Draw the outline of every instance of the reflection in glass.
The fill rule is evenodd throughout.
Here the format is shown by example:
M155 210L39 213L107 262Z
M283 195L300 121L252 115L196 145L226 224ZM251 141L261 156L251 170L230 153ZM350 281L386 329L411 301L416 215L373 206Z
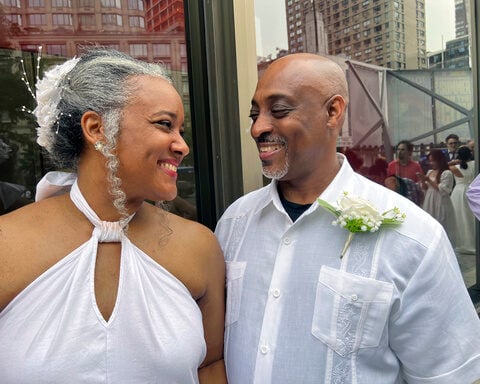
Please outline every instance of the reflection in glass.
M470 11L469 0L454 0L352 1L301 1L287 0L281 5L272 0L256 0L258 73L259 77L272 61L289 53L306 52L328 55L345 70L349 85L350 97L349 114L339 138L338 148L345 153L358 172L381 184L388 186L400 193L400 185L412 185L409 180L398 181L399 175L388 175L388 164L397 159L396 145L404 139L413 143L411 161L419 162L424 174L432 168L427 158L431 150L438 149L447 154L447 136L457 134L459 145L471 144L474 137L473 115L474 111L469 29ZM459 246L456 251L467 287L474 285L476 256ZM475 237L475 227L470 223L459 223L460 228ZM459 164L451 162L450 167L458 168Z
M45 173L53 168L36 143L35 123L30 114L21 111L22 105L31 110L36 106L22 79L23 71L20 60L24 61L25 75L31 85L49 67L81 53L84 48L90 45L104 46L123 51L143 60L161 62L169 71L174 85L182 97L185 108L185 138L191 150L190 155L183 161L178 178L180 204L171 204L175 211L190 218L196 218L195 180L191 126L183 4L183 0L130 0L123 2L119 0L79 0L77 9L70 0L28 0L28 9L20 11L20 0L7 0L0 3L0 88L5 91L0 94L0 152L0 182L12 184L16 194L20 193L30 202L35 193L35 185ZM37 69L37 59L39 47L43 48L42 61ZM0 198L5 195L0 190Z

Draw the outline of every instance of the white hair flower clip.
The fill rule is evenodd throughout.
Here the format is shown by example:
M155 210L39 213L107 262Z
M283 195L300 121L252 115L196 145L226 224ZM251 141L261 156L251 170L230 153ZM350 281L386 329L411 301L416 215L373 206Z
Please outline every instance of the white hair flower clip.
M75 57L59 65L58 65L47 71L44 77L40 79L37 75L37 82L35 86L36 90L36 95L33 94L32 88L29 83L26 76L25 69L23 68L23 75L22 79L35 100L37 105L33 112L24 107L21 109L27 112L32 113L36 118L38 124L37 133L37 143L51 152L54 141L54 133L52 129L53 125L57 122L61 114L58 109L58 105L61 99L61 89L60 84L67 74L73 69L80 59ZM37 73L40 71L41 49L39 46L39 52L37 60ZM23 59L20 63L23 65Z
M341 253L340 258L344 256L353 238L355 233L368 232L376 232L383 226L397 225L404 222L406 215L396 207L380 214L378 210L373 206L371 202L360 197L352 197L348 195L345 191L337 203L338 207L335 207L326 201L318 198L319 205L326 209L336 217L331 225L337 225L348 230L349 234L343 249Z

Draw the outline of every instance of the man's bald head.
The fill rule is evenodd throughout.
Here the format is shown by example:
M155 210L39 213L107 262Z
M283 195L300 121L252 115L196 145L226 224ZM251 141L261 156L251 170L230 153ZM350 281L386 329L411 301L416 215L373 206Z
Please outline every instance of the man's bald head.
M274 61L267 69L259 81L258 88L265 82L270 82L272 78L282 78L287 82L296 84L299 86L305 86L318 88L322 93L332 95L337 94L341 96L348 102L348 86L344 72L338 64L331 60L325 57L308 53L298 53L285 56Z

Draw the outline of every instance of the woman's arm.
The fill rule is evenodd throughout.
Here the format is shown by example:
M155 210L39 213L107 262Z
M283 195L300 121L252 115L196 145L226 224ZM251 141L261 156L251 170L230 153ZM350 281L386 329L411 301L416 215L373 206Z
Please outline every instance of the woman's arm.
M224 334L225 298L225 265L223 255L216 239L210 231L207 236L203 236L202 243L204 243L201 248L207 253L204 258L205 264L204 263L207 284L205 294L197 301L202 313L205 338L207 349L206 357L199 369L199 381L203 384L214 384L227 383L225 367L223 358Z
M440 182L437 186L437 188L440 192L440 193L444 195L448 195L452 192L454 185L454 178L452 172L448 170L444 170L446 171L443 171L440 177Z

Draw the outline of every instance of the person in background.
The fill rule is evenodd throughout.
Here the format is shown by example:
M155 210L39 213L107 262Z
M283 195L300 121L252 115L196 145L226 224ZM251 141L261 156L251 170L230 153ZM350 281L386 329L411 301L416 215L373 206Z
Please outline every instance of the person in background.
M142 62L114 50L94 49L48 71L37 85L35 114L38 122L38 143L46 149L59 167L75 169L76 173L48 173L37 186L37 202L0 217L0 368L2 384L25 383L225 383L226 379L223 360L224 303L224 262L221 250L212 232L199 224L168 213L145 201L173 200L177 193L177 168L190 150L183 138L184 112L181 99L160 65Z
M449 166L458 164L459 162L457 159L457 150L460 144L459 137L458 135L454 134L449 134L445 139L447 147L447 151L445 154L445 156L447 160Z
M380 157L378 157L377 159L376 157L374 164L371 166L369 168L367 177L371 180L383 186L386 178L388 164L387 162L384 158Z
M475 150L475 143L473 139L468 139L465 145L470 149L471 153L471 159L474 160Z
M469 207L466 195L467 188L475 177L475 165L471 158L471 150L466 146L459 146L457 158L461 163L449 167L455 179L455 186L450 196L454 210L456 229L456 241L455 248L458 253L475 254L475 219Z
M274 61L260 78L251 103L251 134L257 145L264 175L272 180L271 184L241 197L226 210L217 224L216 232L227 261L227 300L225 356L229 384L343 383L381 384L433 382L470 383L480 378L480 321L466 289L454 252L441 225L412 202L355 172L342 154L336 152L337 139L344 122L348 100L348 88L344 72L336 63L322 56L304 53L288 55ZM387 211L404 213L406 217L402 224L369 232L365 223L365 232L352 234L343 225L332 225L333 211L324 207L337 206L353 227L355 222L353 214L363 216Z
M398 143L397 148L397 159L392 161L388 164L387 177L393 175L404 178L408 178L414 182L418 182L419 180L418 173L423 174L423 170L418 162L412 160L413 147L412 143L406 140L403 140Z
M392 161L388 164L387 173L384 183L387 188L393 190L412 201L417 205L422 206L424 195L422 190L418 183L419 179L419 175L423 174L422 168L418 162L412 160L413 144L406 140L401 140L397 146L397 159Z
M429 154L429 161L431 168L426 175L419 174L422 188L425 192L425 196L423 204L423 209L442 224L452 244L455 245L456 235L456 227L454 210L450 196L453 189L454 181L453 175L449 168L447 161L441 149L432 149Z

